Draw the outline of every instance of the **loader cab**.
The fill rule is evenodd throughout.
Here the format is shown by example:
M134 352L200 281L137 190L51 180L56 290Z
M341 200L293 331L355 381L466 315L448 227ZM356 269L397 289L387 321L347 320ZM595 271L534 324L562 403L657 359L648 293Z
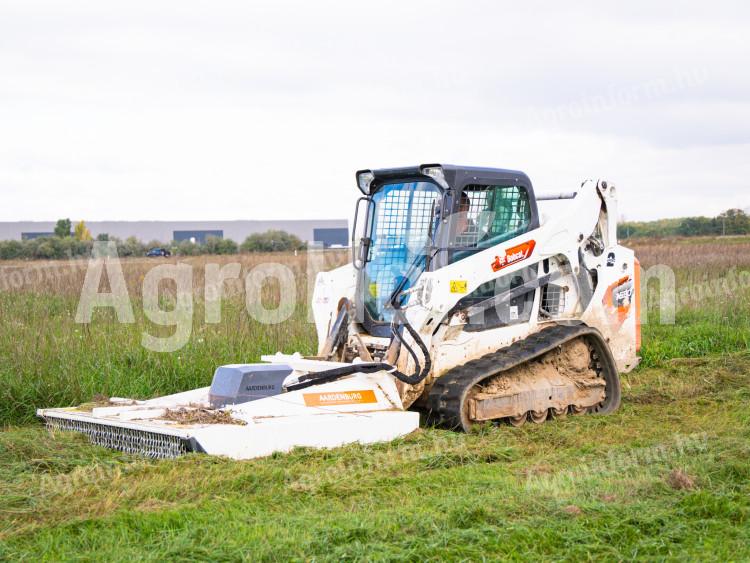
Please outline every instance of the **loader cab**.
M358 171L357 176L358 185L363 194L357 205L353 235L361 234L358 246L353 240L354 264L359 273L357 293L363 326L367 332L375 336L389 337L392 311L388 304L394 293L401 294L414 284L423 271L433 271L461 260L540 226L538 212L531 182L524 173L510 170L433 164L414 167Z

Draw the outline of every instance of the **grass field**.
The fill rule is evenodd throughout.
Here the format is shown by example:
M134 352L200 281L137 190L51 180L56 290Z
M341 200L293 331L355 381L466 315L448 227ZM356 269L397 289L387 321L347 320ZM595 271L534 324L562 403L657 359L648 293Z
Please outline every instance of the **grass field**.
M282 258L298 273L300 306L288 322L270 328L249 319L237 287L230 285L220 324L205 324L200 303L196 306L192 336L187 347L167 355L148 351L139 344L142 332L158 333L137 307L141 279L151 262L131 261L123 269L135 302L136 323L122 326L109 313L99 314L87 329L73 322L85 264L65 264L57 270L34 264L0 264L0 559L154 560L159 559L273 560L368 559L547 559L750 560L750 312L750 241L640 241L632 243L645 268L665 263L675 271L678 300L675 325L660 325L656 295L650 297L641 368L623 378L623 406L610 417L574 417L541 425L487 427L468 435L427 428L392 444L325 451L303 450L244 463L195 455L172 461L152 462L90 446L82 436L49 436L33 419L34 407L86 402L95 394L148 397L208 384L216 364L257 360L259 353L278 350L311 352L315 344L312 325L306 322L305 256ZM195 267L194 291L202 296L202 263L237 258L190 258ZM244 270L269 258L242 256ZM341 263L345 255L332 255L329 264ZM267 287L266 298L273 302L275 288Z

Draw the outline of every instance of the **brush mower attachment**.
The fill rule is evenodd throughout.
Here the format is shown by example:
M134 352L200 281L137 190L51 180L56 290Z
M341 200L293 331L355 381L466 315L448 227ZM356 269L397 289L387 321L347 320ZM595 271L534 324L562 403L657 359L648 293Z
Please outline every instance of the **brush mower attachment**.
M39 409L37 413L51 431L75 431L87 435L93 444L153 458L172 458L191 452L199 452L239 459L250 459L288 451L295 447L331 448L357 442L363 444L389 441L417 430L419 423L419 413L404 410L393 378L384 372L352 375L333 382L316 385L300 390L266 395L269 390L279 388L283 379L307 373L313 368L318 370L349 365L335 362L322 362L278 355L269 358L283 363L248 366L224 366L218 369L212 386L144 401L111 398L108 405L89 409L77 408ZM233 402L239 397L243 402Z
M217 370L211 387L144 401L118 400L88 408L38 410L51 429L83 432L96 444L155 457L171 457L194 451L243 459L287 451L296 446L321 447L388 441L416 430L420 415L404 410L413 406L425 412L428 420L448 428L467 431L482 423L537 424L571 415L611 413L620 403L620 376L637 366L640 343L640 268L632 250L617 243L617 189L605 181L585 180L575 192L538 196L524 172L494 168L425 164L403 168L360 170L355 177L361 194L355 207L350 263L316 276L311 305L318 341L315 359L280 355L261 357L265 364L223 366Z

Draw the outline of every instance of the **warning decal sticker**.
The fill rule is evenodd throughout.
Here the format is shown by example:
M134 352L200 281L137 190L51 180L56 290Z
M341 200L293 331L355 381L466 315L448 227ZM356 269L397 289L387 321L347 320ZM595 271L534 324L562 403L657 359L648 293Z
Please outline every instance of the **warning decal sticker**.
M467 293L467 280L450 280L450 293Z

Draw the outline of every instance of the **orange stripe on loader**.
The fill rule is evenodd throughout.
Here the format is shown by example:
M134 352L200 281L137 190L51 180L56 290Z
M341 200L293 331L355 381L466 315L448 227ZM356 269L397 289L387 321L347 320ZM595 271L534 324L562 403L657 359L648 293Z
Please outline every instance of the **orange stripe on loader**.
M635 257L634 272L634 293L636 309L636 320L635 318L636 326L635 328L636 332L636 352L640 351L641 347L641 288L640 284L641 280L641 268L639 260Z

